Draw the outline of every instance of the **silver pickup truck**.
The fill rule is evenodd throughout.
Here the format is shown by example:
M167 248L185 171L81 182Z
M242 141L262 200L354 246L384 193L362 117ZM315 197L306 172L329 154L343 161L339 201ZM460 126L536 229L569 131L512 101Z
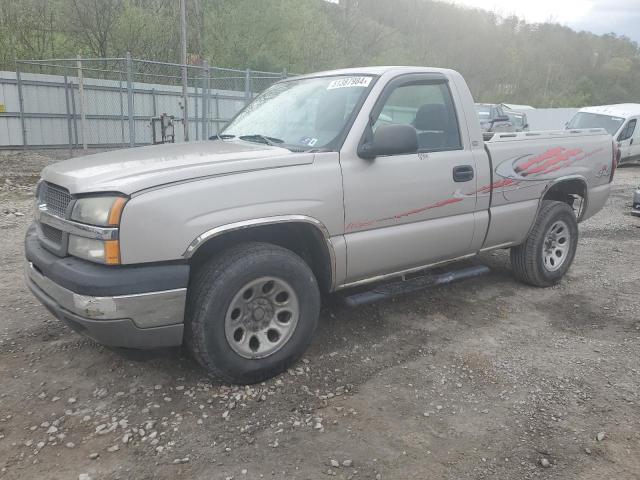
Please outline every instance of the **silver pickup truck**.
M210 141L119 150L66 161L45 168L37 189L34 224L26 236L26 279L33 293L57 317L77 331L107 346L145 348L185 345L208 372L230 382L257 383L284 370L300 357L310 342L318 321L321 294L389 279L491 250L509 248L515 277L531 285L543 287L557 283L572 264L578 241L578 223L600 210L607 199L615 169L616 145L602 129L549 132L498 133L485 143L471 94L462 76L453 70L411 67L375 67L317 73L283 80L262 93Z

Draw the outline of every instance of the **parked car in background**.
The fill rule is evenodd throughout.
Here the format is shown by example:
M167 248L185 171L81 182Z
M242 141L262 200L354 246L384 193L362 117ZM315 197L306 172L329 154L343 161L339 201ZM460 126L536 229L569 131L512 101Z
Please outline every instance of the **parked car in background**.
M640 128L636 128L640 115L640 104L630 104L623 104L587 107L580 110L566 125L567 129L604 128L619 142L619 154L618 163L622 164L640 161Z
M476 103L475 106L478 118L483 132L512 132L516 131L514 125L502 106L497 104L492 104Z
M634 194L632 206L632 214L640 216L640 185L636 190Z

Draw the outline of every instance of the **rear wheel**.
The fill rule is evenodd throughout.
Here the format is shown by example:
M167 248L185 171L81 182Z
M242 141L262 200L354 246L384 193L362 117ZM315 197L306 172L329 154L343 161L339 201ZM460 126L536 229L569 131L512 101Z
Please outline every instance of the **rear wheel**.
M511 248L511 263L515 276L520 280L533 286L546 287L556 284L565 275L572 263L576 252L578 240L578 228L576 216L572 208L564 202L546 200L542 202L542 206L529 235L524 243L516 247Z
M316 280L309 266L295 253L275 245L260 243L248 243L226 251L203 266L191 282L186 323L185 340L188 348L199 363L211 374L229 382L244 384L260 382L283 371L299 358L308 346L317 325L320 305L320 294Z

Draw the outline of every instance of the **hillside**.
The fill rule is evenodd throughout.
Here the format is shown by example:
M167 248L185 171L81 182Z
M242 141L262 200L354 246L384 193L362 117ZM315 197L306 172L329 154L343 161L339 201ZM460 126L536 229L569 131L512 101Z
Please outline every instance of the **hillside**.
M339 6L319 0L188 0L190 59L196 63L206 58L211 65L295 72L368 64L408 64L442 66L456 69L465 75L476 97L481 100L526 103L538 106L580 106L591 104L640 101L640 51L636 43L613 34L601 36L580 32L555 24L528 24L514 17L502 18L490 13L427 0L343 0ZM175 62L179 60L178 2L170 0L3 0L0 4L0 68L13 70L13 59L69 57L79 53L91 57L122 56L128 50L136 57Z

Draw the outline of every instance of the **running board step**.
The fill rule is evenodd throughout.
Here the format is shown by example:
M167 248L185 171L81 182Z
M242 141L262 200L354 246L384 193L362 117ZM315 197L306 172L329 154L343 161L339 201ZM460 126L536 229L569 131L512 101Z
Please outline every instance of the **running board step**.
M490 272L489 266L481 265L477 265L457 270L436 274L429 274L405 280L396 281L379 285L373 289L356 293L343 297L345 304L353 307L371 303L389 298L398 295L417 291L435 286L447 284L479 276Z

